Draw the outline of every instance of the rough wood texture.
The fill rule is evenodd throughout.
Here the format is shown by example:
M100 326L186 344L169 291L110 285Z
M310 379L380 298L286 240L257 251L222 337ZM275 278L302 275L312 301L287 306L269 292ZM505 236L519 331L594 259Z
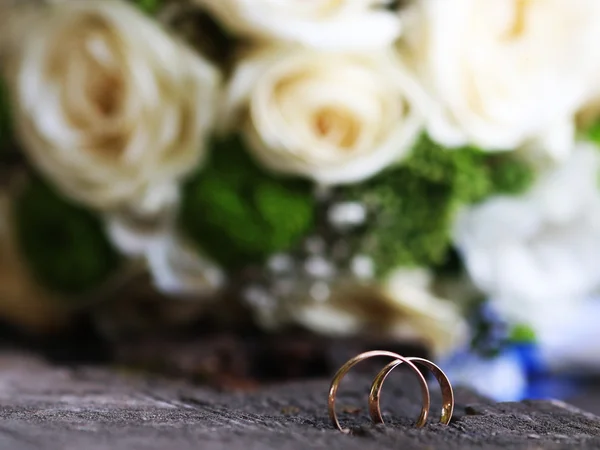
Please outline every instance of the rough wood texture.
M5 450L54 449L77 450L131 450L244 449L303 450L307 448L340 449L473 449L477 448L556 449L571 445L581 448L600 448L600 420L595 416L559 402L529 402L517 404L494 404L458 388L455 419L448 428L434 423L419 431L411 426L418 411L418 400L413 399L405 373L392 378L385 388L387 426L371 426L365 414L364 399L369 380L361 376L350 376L345 380L339 401L341 418L356 431L354 436L345 436L330 427L326 415L327 380L283 384L244 393L219 392L171 380L160 380L98 368L71 368L51 366L33 357L3 354L0 359L0 449Z

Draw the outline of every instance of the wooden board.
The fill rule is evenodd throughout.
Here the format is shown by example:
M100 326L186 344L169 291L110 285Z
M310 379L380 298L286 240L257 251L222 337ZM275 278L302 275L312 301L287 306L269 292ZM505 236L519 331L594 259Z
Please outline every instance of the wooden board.
M414 386L404 373L391 378L385 388L384 412L389 424L385 426L372 426L365 413L365 395L369 380L362 375L349 376L344 382L339 401L340 413L346 424L355 429L355 436L346 436L333 429L328 422L326 411L327 380L288 383L259 388L249 392L221 392L188 384L182 381L159 379L105 368L52 366L35 357L4 353L0 357L0 450L54 449L77 450L132 450L243 449L304 450L308 448L356 450L409 449L556 449L571 445L581 448L600 448L600 419L561 402L534 402L494 404L458 387L455 419L448 427L433 423L420 430L411 425L419 410L419 402L412 393ZM437 391L432 388L432 397L437 398Z

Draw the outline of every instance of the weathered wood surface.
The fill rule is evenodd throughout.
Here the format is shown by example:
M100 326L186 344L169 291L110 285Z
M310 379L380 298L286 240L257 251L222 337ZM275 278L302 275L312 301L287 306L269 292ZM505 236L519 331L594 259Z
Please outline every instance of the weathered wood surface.
M54 449L77 450L130 450L245 449L302 450L310 448L357 450L372 449L517 449L600 448L600 418L560 402L535 402L494 404L458 388L456 414L451 426L445 427L434 423L419 431L411 426L418 412L418 403L408 391L405 375L392 376L385 388L385 409L388 426L372 426L365 415L364 400L369 381L361 375L349 376L345 381L339 402L341 416L357 433L353 436L344 436L329 425L326 413L327 380L287 383L243 393L220 392L171 380L161 380L100 368L51 366L34 357L3 353L0 357L0 450Z

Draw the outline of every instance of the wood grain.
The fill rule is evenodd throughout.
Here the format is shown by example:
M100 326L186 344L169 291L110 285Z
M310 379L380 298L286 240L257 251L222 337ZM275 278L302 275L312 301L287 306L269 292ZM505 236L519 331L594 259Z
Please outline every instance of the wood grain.
M352 436L342 435L328 424L326 410L328 379L272 385L247 392L221 392L174 380L160 379L106 368L53 366L33 356L4 353L0 357L0 449L5 450L127 450L244 449L303 450L309 448L356 450L374 449L516 449L596 448L600 447L600 420L595 416L563 403L546 401L496 404L462 389L457 389L456 416L448 428L434 423L418 430L411 426L419 408L412 386L403 374L392 377L384 390L384 413L388 426L372 426L368 419L364 402L369 380L361 375L345 378L338 403L340 416L356 433ZM432 398L440 400L436 390L432 389Z

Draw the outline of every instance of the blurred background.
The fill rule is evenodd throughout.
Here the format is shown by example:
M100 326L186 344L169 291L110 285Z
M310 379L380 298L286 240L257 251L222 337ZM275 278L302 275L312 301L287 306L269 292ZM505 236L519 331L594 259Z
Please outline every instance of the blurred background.
M364 350L383 349L431 358L442 366L453 381L499 401L560 397L600 414L600 2L593 0L63 0L1 1L0 8L0 336L3 347L35 352L60 363L91 363L185 378L224 389L245 389L265 383L328 376L346 359Z

